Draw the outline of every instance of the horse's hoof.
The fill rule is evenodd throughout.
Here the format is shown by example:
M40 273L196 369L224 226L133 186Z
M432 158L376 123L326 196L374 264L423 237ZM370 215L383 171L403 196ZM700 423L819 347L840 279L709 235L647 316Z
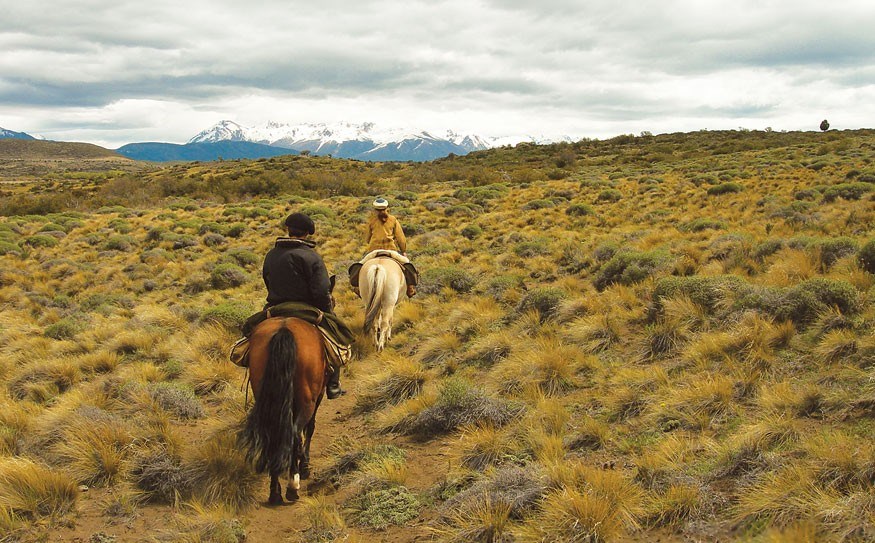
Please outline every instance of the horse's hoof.
M283 504L283 499L281 493L277 493L275 494L271 494L268 501L268 504L274 506Z
M310 470L309 466L301 466L300 469L300 478L301 480L305 480L309 479L310 475Z
M286 500L290 502L296 502L299 498L298 491L295 489L291 488L287 488L286 495Z

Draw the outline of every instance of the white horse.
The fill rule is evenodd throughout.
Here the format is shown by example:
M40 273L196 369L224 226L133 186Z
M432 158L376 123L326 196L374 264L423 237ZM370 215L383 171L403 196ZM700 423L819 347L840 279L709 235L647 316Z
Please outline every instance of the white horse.
M400 264L391 257L378 257L367 260L363 265L359 275L359 284L362 298L366 304L366 314L364 327L366 334L373 334L375 345L378 352L382 351L391 336L392 321L395 307L399 302L407 287L405 277Z

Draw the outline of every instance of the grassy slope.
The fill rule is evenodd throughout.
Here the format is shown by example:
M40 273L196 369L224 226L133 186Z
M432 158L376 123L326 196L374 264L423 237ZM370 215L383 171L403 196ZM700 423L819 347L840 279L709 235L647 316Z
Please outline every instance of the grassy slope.
M238 371L223 360L236 323L261 303L260 260L290 209L314 215L325 261L340 275L362 250L356 230L374 194L386 194L411 235L411 254L424 273L420 297L402 306L391 351L378 360L362 336L354 366L358 425L408 435L439 446L437 436L453 436L451 471L429 491L409 491L403 451L374 442L337 443L335 473L346 499L342 509L318 499L304 505L313 523L305 537L339 538L387 522L409 523L405 512L420 512L441 540L562 540L608 540L657 532L706 540L716 537L865 541L875 536L875 448L873 444L874 278L861 247L873 240L875 168L870 164L875 134L864 131L826 134L739 132L680 134L541 147L522 146L418 165L373 164L300 157L170 167L132 181L108 181L81 202L99 212L7 217L0 224L0 372L6 386L0 394L0 527L33 534L33 520L66 514L76 499L68 494L71 482L114 489L105 515L130 515L178 496L196 510L182 508L176 531L232 541L252 499L263 499L263 481L247 472L226 431L242 416ZM360 328L360 303L341 287L339 313ZM49 481L26 496L10 494L8 481Z

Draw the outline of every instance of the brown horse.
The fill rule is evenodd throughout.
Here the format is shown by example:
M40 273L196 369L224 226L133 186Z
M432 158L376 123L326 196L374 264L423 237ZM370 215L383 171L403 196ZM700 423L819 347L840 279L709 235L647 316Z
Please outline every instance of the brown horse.
M250 341L249 362L250 379L255 401L239 437L247 452L247 457L260 474L267 470L270 475L270 489L269 504L274 505L283 503L282 492L279 476L287 470L290 476L285 499L297 501L301 479L308 479L310 470L310 442L315 429L316 413L325 390L327 362L324 352L321 334L314 325L296 318L269 318L254 328Z

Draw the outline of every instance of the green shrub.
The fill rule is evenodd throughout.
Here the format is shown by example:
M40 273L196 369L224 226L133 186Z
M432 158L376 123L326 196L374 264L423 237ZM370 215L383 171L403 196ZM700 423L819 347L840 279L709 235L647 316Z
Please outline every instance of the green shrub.
M5 241L0 241L0 256L9 254L18 255L22 255L22 250L20 246L14 243L9 242Z
M656 315L662 311L662 301L667 298L685 296L698 305L706 309L709 314L713 314L721 301L728 293L739 292L748 287L747 282L740 277L731 275L705 277L695 276L678 277L674 276L660 278L656 282L652 298L651 310L655 310Z
M726 228L725 222L704 217L700 217L678 227L679 231L690 232L700 232L709 229L721 230Z
M830 267L838 260L843 257L857 253L858 249L857 242L850 238L843 237L820 240L814 245L820 250L821 257L821 261L826 268Z
M485 292L489 295L497 298L503 295L506 291L514 289L520 289L524 287L524 281L522 276L516 275L498 275L490 279L486 285Z
M554 287L542 287L530 291L518 302L516 309L517 313L521 313L532 310L536 310L539 314L542 321L554 318L558 312L561 302L567 298L567 294L564 290Z
M254 266L260 262L260 257L253 252L252 250L238 247L230 249L224 252L222 256L223 261L231 261L243 267Z
M467 239L471 240L475 239L481 235L483 231L481 227L477 225L472 224L465 227L461 230L460 234Z
M615 189L607 189L600 192L597 197L597 202L617 202L622 199L622 194L619 190Z
M112 250L125 252L129 251L133 248L135 241L131 236L118 234L111 236L104 242L103 247L104 250Z
M29 237L25 239L24 244L35 248L42 247L54 247L58 245L58 240L52 236L43 234L37 234Z
M868 272L875 274L875 237L862 246L858 254L858 260L862 268Z
M590 205L582 203L576 203L568 206L565 211L567 215L575 217L588 216L593 214L594 212L593 208Z
M730 193L735 193L743 191L744 187L740 183L734 182L727 182L707 188L707 195L720 195Z
M390 526L402 526L416 518L419 514L422 504L417 496L404 486L381 488L367 491L355 497L348 502L353 512L352 516L355 523L359 525L367 526L373 529L380 530Z
M526 203L522 207L523 210L536 210L552 208L556 205L552 200L542 199L537 199Z
M216 247L227 243L226 239L223 235L218 233L210 232L203 236L202 240L205 246L210 247Z
M875 188L872 184L866 183L856 182L854 183L843 183L831 186L824 191L823 198L823 202L832 202L839 198L847 200L859 200L865 194L874 190Z
M157 405L177 418L184 420L202 418L205 413L202 405L191 388L175 383L160 382L150 385L149 390L149 394L151 398Z
M477 278L472 274L466 270L460 267L446 267L432 268L425 271L418 289L426 294L434 294L439 292L442 288L447 287L459 293L468 293L477 285Z
M754 258L761 262L770 256L783 249L785 245L784 240L775 238L766 240L759 243L753 248L752 255Z
M228 227L225 233L228 237L237 238L241 236L247 229L247 225L240 223L234 223Z
M530 258L535 256L549 254L550 250L546 239L538 239L518 243L514 245L513 250L514 254L522 258Z
M317 205L307 205L299 207L298 212L306 214L315 220L315 217L320 216L330 219L336 217L336 212L332 209L330 207Z
M821 195L819 191L815 189L802 189L794 192L794 200L805 200L812 201L818 199Z
M230 328L240 328L249 316L255 312L249 303L229 301L218 304L209 308L202 313L201 320L206 322L209 321L220 323Z
M44 330L43 334L47 337L58 340L70 339L76 336L80 332L84 330L86 326L83 316L67 316L48 326Z
M210 276L213 288L220 289L225 289L239 286L245 283L248 278L246 272L237 265L229 263L220 263L211 271Z
M822 312L831 307L837 308L845 315L855 314L861 307L859 292L850 284L844 281L822 278L813 278L805 281L783 292L775 305L768 304L764 309L779 319L784 320L791 320L795 323L802 325L812 323Z
M671 262L671 257L667 253L656 251L647 252L623 251L616 254L600 268L594 281L595 287L600 291L612 284L617 283L625 285L630 285L641 281L668 267Z
M429 437L451 431L461 427L479 424L498 426L503 426L518 416L522 409L518 405L492 397L483 390L474 386L463 378L454 376L446 379L440 386L437 398L434 403L417 414L401 422L395 429L408 433Z

